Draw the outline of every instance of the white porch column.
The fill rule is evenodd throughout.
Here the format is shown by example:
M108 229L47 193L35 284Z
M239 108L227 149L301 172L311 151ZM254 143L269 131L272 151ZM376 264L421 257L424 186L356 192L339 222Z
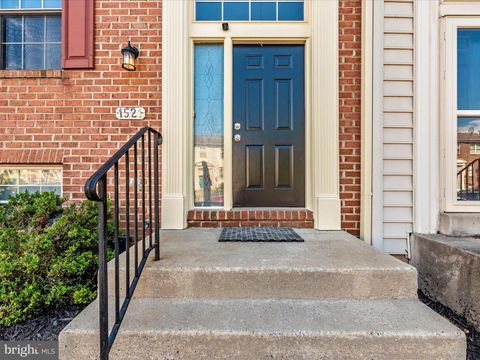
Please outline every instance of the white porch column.
M188 165L188 156L187 151L188 147L184 144L189 138L188 133L188 125L192 115L187 113L189 108L190 94L188 88L189 81L188 77L189 59L188 25L190 21L189 13L190 1L163 0L162 47L162 133L163 137L162 154L162 229L182 229L186 227L186 221Z
M312 107L312 136L311 140L312 144L314 212L315 228L323 230L341 230L341 222L339 190L339 138L338 129L339 125L338 112L338 0L311 1L312 51L312 95L311 99Z

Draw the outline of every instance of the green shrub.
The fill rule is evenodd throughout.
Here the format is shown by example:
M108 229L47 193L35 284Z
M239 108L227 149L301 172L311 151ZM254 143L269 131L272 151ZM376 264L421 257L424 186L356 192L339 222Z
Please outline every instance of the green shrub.
M0 325L8 326L37 314L47 308L75 304L87 304L96 297L96 275L98 266L97 205L89 201L63 208L64 199L53 193L21 193L11 198L6 206L0 208ZM113 233L113 225L109 221L108 226L109 239Z

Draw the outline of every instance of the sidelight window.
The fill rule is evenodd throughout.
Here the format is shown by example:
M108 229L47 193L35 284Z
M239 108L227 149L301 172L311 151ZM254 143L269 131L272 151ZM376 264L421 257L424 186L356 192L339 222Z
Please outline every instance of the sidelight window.
M194 50L194 72L195 76L194 93L194 105L195 109L194 126L194 206L224 206L224 180L223 175L224 157L223 136L224 132L223 97L223 84L224 80L223 67L223 44L197 44Z

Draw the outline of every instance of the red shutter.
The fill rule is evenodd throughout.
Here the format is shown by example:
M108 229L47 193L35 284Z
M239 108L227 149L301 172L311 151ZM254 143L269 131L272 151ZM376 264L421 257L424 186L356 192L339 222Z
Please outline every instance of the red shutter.
M94 4L95 0L63 0L62 7L62 67L67 69L80 68L94 68Z

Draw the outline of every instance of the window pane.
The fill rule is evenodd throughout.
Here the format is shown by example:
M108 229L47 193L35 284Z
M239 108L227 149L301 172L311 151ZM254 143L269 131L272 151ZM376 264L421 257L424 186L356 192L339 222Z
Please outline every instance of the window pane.
M62 175L61 170L41 170L42 178L41 176L41 181L42 185L61 185L61 179Z
M457 123L457 199L460 201L480 201L480 190L479 186L480 180L480 118L476 117L470 117L466 118L458 118Z
M24 42L44 42L44 16L24 16Z
M224 20L249 20L249 4L246 2L225 2L224 5Z
M21 0L21 7L24 8L41 8L42 6L42 1L40 0Z
M61 0L44 0L44 8L61 8Z
M61 195L61 187L59 186L42 186L41 192L55 192L55 194L60 195Z
M59 44L47 44L46 47L46 69L60 69L61 67L61 45Z
M5 64L4 68L9 70L16 69L21 69L22 67L22 45L18 45L8 44L5 47Z
M8 187L4 186L0 186L0 200L1 202L5 202L8 201L8 197L16 194L17 187L15 186L10 186Z
M0 185L17 185L18 183L18 170L10 169L3 169L5 170L0 170Z
M40 185L42 176L42 171L39 169L21 169L20 172L20 185Z
M0 8L3 9L18 9L19 7L19 1L17 0L0 0Z
M24 69L44 69L44 45L28 45L28 44L24 46Z
M61 42L61 17L59 16L47 16L46 19L46 41L49 42Z
M22 18L17 16L4 16L4 26L3 24L4 31L4 37L3 42L22 42Z
M20 186L19 188L19 192L27 192L31 194L38 192L40 192L40 186Z
M280 2L278 5L278 20L289 21L300 21L304 19L304 6L303 2Z
M195 45L195 90L194 101L195 105L194 144L194 180L195 206L223 206L223 121L223 45L213 44Z
M272 2L255 2L251 4L251 20L264 21L268 20L272 21L276 21L276 3Z
M214 20L220 21L222 14L222 6L221 2L196 2L196 20L201 21L216 21Z

